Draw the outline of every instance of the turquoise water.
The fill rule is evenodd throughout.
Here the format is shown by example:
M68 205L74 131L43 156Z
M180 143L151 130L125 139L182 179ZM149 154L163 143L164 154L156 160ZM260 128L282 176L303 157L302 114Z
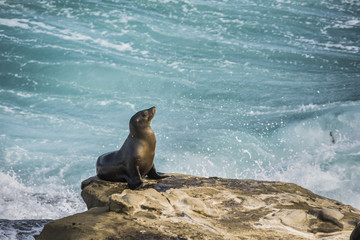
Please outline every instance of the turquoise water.
M95 159L101 154L119 148L128 134L128 120L137 111L156 105L158 111L152 123L157 139L155 165L159 171L243 179L248 178L294 182L315 192L360 208L360 1L341 0L215 1L185 0L119 1L17 1L1 0L0 5L0 205L0 219L54 219L81 211L86 208L80 197L80 182L95 174ZM330 132L335 136L333 144Z

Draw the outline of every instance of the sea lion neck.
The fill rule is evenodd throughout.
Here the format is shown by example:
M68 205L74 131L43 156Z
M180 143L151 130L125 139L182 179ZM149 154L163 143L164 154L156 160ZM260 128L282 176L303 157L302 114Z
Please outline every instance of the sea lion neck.
M141 138L145 139L149 137L153 137L155 135L152 129L149 124L148 126L139 128L139 127L132 126L132 124L130 124L130 131L129 135L133 137Z

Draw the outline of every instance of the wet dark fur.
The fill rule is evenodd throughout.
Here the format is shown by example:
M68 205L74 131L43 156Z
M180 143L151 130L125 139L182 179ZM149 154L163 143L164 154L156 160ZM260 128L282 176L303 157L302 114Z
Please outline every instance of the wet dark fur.
M157 108L153 107L152 108L137 112L130 120L129 124L130 132L120 150L107 153L102 155L97 159L96 168L97 176L101 179L109 181L123 182L127 182L130 189L138 189L143 183L142 179L147 175L149 179L160 179L168 176L158 174L153 163L155 153L156 141L155 135L150 125L151 121L155 114Z

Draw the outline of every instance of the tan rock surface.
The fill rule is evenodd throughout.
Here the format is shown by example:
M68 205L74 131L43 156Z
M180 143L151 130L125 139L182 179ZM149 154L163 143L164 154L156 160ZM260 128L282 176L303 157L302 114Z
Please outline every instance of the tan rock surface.
M360 215L360 211L352 207L330 199L319 196L306 189L291 183L197 177L177 174L173 174L168 178L157 181L153 180L144 180L144 186L139 190L133 191L126 188L126 183L116 183L103 181L95 178L84 180L82 196L88 207L88 211L51 222L47 224L37 240L53 239L75 239L79 240L102 239L112 240L121 239L349 239L356 224L356 218Z

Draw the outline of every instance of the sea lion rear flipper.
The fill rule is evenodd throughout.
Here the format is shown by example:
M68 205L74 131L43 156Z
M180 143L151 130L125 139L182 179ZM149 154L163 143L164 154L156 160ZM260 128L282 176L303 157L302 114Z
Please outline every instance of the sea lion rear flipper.
M170 176L167 175L160 175L156 170L154 164L153 166L150 170L147 175L149 179L160 179L165 178Z

